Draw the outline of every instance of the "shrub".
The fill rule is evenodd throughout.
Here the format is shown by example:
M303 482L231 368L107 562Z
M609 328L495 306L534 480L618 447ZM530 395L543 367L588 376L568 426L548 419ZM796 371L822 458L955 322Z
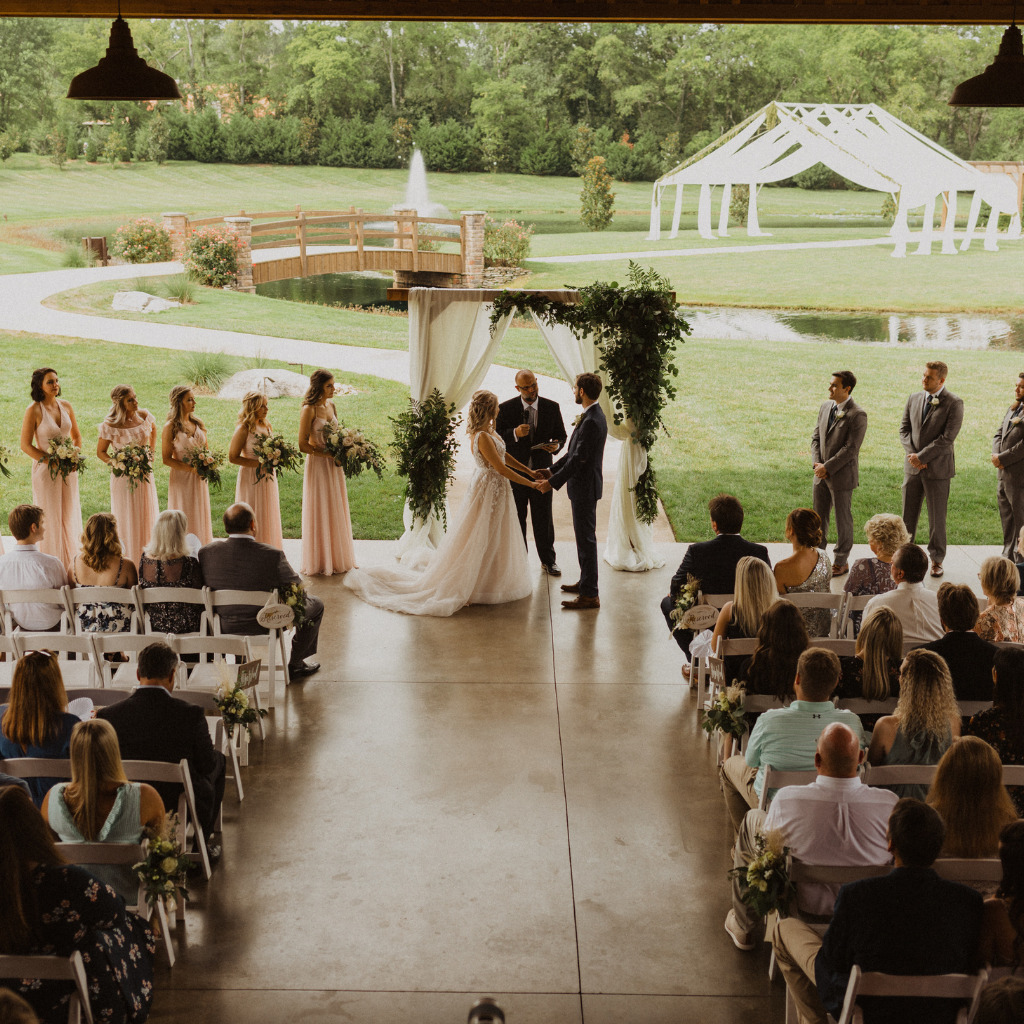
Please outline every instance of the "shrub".
M303 163L303 155L301 143L301 122L295 117L269 117L256 118L252 123L253 128L252 143L255 158L257 162L272 164L297 165Z
M67 137L61 125L54 125L47 136L47 152L50 160L58 169L62 169L67 159Z
M156 263L168 261L173 258L170 235L164 228L156 224L151 218L142 217L121 226L116 231L112 247L112 254L132 264Z
M474 129L450 118L440 124L431 124L427 117L422 117L414 130L413 141L418 146L429 169L438 172L461 173L479 170L481 166L478 136Z
M594 155L594 133L588 124L577 124L571 145L571 156L572 168L577 175L582 177L586 171L588 163Z
M319 157L321 165L340 167L367 167L367 127L361 118L342 119L337 117L328 117L321 127Z
M412 125L405 117L398 117L392 126L392 135L401 167L407 165L410 159L413 145L412 136Z
M214 109L208 108L197 115L193 115L189 121L189 133L193 158L199 162L214 163L224 161L224 138L220 118Z
M730 218L740 226L746 225L749 211L749 185L743 184L733 184L731 189L729 209Z
M92 251L87 249L82 245L68 244L64 248L60 266L67 268L85 268L93 266L95 262L95 257Z
M119 130L113 129L108 134L101 155L113 166L130 158L130 152L126 138Z
M797 187L807 190L821 191L839 189L844 188L844 179L835 172L820 162L795 175L794 180Z
M195 300L195 284L186 272L165 279L164 284L165 290L168 297L183 304L193 304Z
M238 250L239 242L236 236L224 229L213 227L197 229L185 243L183 261L186 271L201 284L217 287L222 287L234 281L238 271Z
M88 162L95 163L101 159L106 139L106 133L98 130L93 130L88 137L85 148L85 157Z
M553 129L537 136L526 146L520 155L520 173L527 174L550 176L554 175L567 176L572 173L573 163L570 150L572 139L567 129Z
M179 107L169 107L160 115L167 129L167 159L174 160L189 160L193 158L190 126L190 118Z
M529 253L531 236L534 230L532 225L524 226L512 219L499 223L488 217L485 222L484 254L485 266L520 267Z
M318 121L311 117L307 116L300 119L298 134L298 143L304 164L315 164L319 146L319 140L320 126Z
M367 166L373 168L396 168L400 166L399 155L393 131L393 123L384 113L379 113L368 128L367 151Z
M0 132L0 163L5 163L13 154L15 150L16 140L8 131Z
M884 222L890 225L894 224L898 208L896 199L890 194L885 193L881 209L881 216Z
M611 189L612 180L605 168L605 161L603 157L597 156L590 159L583 176L583 186L581 192L581 220L588 230L597 231L602 230L611 223L615 196Z
M168 124L164 117L158 115L152 118L147 127L149 133L148 137L146 153L147 158L158 165L162 165L168 158L170 133Z
M633 142L628 133L623 133L622 137L605 151L607 171L614 179L630 182L656 179L658 175L659 157L657 144L652 145L646 135Z
M231 362L228 356L222 353L197 351L184 354L179 362L177 367L179 375L184 381L200 392L217 393L231 372Z
M252 119L242 114L235 113L224 127L225 154L228 162L235 164L248 164L255 161L255 150L253 144L254 129Z

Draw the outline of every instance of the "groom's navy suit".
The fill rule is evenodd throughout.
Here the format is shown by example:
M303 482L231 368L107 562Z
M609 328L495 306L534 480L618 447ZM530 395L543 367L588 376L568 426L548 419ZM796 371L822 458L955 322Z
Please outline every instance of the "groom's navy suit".
M579 593L581 597L598 597L598 560L596 536L596 504L602 495L603 485L602 463L607 433L607 422L599 405L595 400L582 415L570 439L565 456L552 466L550 480L551 486L557 489L566 484L571 507L580 570Z

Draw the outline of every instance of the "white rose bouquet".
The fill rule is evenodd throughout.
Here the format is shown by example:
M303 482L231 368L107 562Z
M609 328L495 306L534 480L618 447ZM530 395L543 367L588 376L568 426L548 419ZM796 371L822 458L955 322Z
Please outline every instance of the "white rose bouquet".
M286 471L298 472L302 466L304 458L298 447L285 440L281 434L271 434L267 435L257 434L253 442L253 454L259 464L255 472L255 479L257 483L265 477L275 477L278 473Z
M763 917L774 911L785 917L796 891L796 886L789 876L789 847L785 845L785 836L781 830L775 829L764 833L758 832L755 839L756 855L748 866L731 869L730 874L738 876L741 881L741 899Z
M86 460L80 448L74 444L69 436L59 435L52 438L47 447L46 461L51 479L56 479L58 475L65 481L72 472L84 473L86 466Z
M745 689L735 683L722 690L713 705L703 713L701 728L709 734L717 730L724 734L738 739L743 736L747 728L744 716L744 705Z
M281 592L281 600L293 610L293 627L298 629L306 619L306 592L304 586L300 583L293 583Z
M0 473L7 477L11 477L11 472L7 464L11 457L11 449L6 445L0 444Z
M188 902L189 896L185 881L190 862L182 850L178 835L178 820L176 814L169 814L166 820L163 832L149 835L146 859L132 866L145 888L147 904L153 905L162 899L169 911L174 911L176 904L176 898L179 893L184 900Z
M326 425L323 431L323 439L326 450L333 457L336 464L342 467L348 477L358 476L364 469L370 469L381 479L385 463L383 454L377 445L367 439L358 428L348 428L334 423Z
M183 461L197 472L200 478L208 483L211 488L219 490L222 484L220 469L227 458L223 452L212 449L207 445L193 444L185 452Z
M682 621L688 611L696 604L700 591L700 580L688 573L686 583L681 587L670 615L674 624L673 632L683 629Z
M127 477L129 491L133 492L139 484L145 482L152 474L153 451L146 445L142 444L128 444L111 452L110 470L115 477Z

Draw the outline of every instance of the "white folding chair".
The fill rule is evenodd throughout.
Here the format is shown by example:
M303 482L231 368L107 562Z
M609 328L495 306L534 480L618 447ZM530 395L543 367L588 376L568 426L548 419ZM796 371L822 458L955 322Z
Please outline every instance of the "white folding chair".
M890 715L894 712L897 702L897 698L890 698L883 700L869 700L861 698L842 698L836 702L838 708L851 711L858 716L865 715Z
M204 588L146 587L136 586L133 590L142 627L144 633L163 637L162 632L152 629L151 614L152 606L156 604L176 603L195 606L201 610L199 628L195 634L184 634L191 635L206 636L213 632L207 605L207 596Z
M212 636L169 635L165 639L181 660L187 655L199 656L198 663L189 663L179 660L177 686L182 689L195 686L197 679L206 682L211 690L219 687L223 677L222 665L226 664L227 657L231 656L237 664L251 659L250 637L237 634L220 634ZM266 642L266 637L261 634L253 638L262 647ZM207 667L212 663L206 662L207 657L212 659L213 671L207 672ZM235 671L232 666L226 669L231 676Z
M868 765L864 768L863 781L868 786L882 786L906 784L930 786L937 770L937 765L904 764L900 765Z
M82 636L88 637L93 646L94 654L94 663L102 677L104 686L113 686L116 682L121 685L136 686L137 679L138 654L159 639L157 636L133 633L89 633ZM106 659L105 654L127 654L128 661L112 662Z
M811 646L828 650L834 653L839 657L851 657L855 656L856 650L856 641L851 639L841 638L816 638L811 641Z
M29 604L37 604L55 606L61 611L58 632L65 633L70 631L70 614L66 591L70 588L65 587L56 589L35 588L21 589L16 588L0 590L0 613L3 619L3 632L9 636L22 628L15 623L12 605Z
M83 605L102 604L110 604L123 605L130 608L131 616L129 633L140 633L140 619L136 600L132 588L89 586L85 587L69 587L65 589L69 615L73 630L77 636L91 632L82 629L77 612L78 608Z
M790 785L805 785L815 781L818 772L813 768L806 770L779 770L768 764L765 773L763 786L757 809L767 810L770 799L769 792Z
M2 666L1 670L9 683L13 673L14 666L19 657L17 645L12 635L0 633L0 652L3 656Z
M244 801L244 788L242 783L240 769L239 748L234 737L228 736L222 716L213 701L214 694L208 691L186 690L177 692L177 698L203 709L206 722L214 748L225 753L230 762L239 802ZM236 737L238 732L245 732L244 727L237 727L235 731Z
M846 599L846 594L818 593L787 593L782 596L800 609L828 609L830 613L830 627L827 636L835 639L838 635L838 624L841 611ZM811 646L817 646L816 641L819 637L811 636Z
M1002 769L1004 786L1017 785L1017 786L1024 785L1024 765L1018 765L1004 764Z
M81 666L87 666L87 686L103 686L104 680L102 673L96 663L92 641L88 635L78 636L71 634L44 632L22 632L18 631L11 637L19 658L32 650L51 651L57 655L66 689L76 689L79 685L71 678L76 674L75 669ZM80 661L72 662L67 658L73 652Z
M1002 862L998 857L988 858L940 858L934 862L933 867L937 874L944 879L969 885L980 884L999 884L1002 879Z
M841 1015L837 1024L863 1024L863 1015L856 1001L863 996L902 998L932 998L958 1000L969 1005L960 1007L957 1017L958 1024L969 1024L976 1012L981 992L987 982L988 972L983 968L976 974L897 975L876 972L864 972L856 963L851 970ZM789 1018L790 1000L787 988L787 1019Z
M13 955L0 955L0 977L39 980L71 981L75 987L68 1004L68 1024L93 1024L88 985L81 953L76 950L69 957L40 955L17 956Z
M958 701L962 718L970 718L984 710L990 709L993 705L993 701Z
M846 594L840 618L837 637L853 639L855 634L853 614L862 613L865 606L875 595L871 594L861 595Z

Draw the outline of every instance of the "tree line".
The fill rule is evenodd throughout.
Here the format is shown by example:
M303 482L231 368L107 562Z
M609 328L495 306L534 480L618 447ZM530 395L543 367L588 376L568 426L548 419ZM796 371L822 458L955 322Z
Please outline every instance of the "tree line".
M70 78L98 61L106 49L109 20L0 18L0 158L20 147L62 159L181 159L400 168L419 145L431 170L582 174L590 158L600 154L615 179L651 180L709 143L767 102L876 103L965 159L1024 159L1024 120L1015 109L951 109L946 102L957 82L979 73L995 57L1001 28L794 25L510 24L160 20L130 22L139 55L177 80L187 103L153 105L76 102L63 99ZM821 168L807 172L816 188L840 182Z

